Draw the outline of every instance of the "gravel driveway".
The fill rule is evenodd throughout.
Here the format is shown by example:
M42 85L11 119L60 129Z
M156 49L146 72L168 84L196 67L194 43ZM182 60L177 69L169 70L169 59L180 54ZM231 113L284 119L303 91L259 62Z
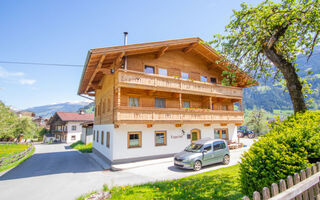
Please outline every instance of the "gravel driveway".
M30 200L61 200L74 199L82 194L95 190L101 189L103 184L107 184L110 186L116 185L135 184L159 180L166 180L180 178L194 174L212 170L226 166L219 164L206 167L198 173L191 170L183 170L173 167L173 162L169 161L152 165L142 167L138 167L115 172L105 171L97 164L89 158L89 156L68 148L67 144L55 144L49 145L41 144L36 146L35 154L30 158L15 168L0 176L0 190L1 192L0 199L21 200L19 199ZM231 165L237 164L240 159L242 152L247 148L242 148L244 149L231 151ZM251 144L250 140L241 142Z

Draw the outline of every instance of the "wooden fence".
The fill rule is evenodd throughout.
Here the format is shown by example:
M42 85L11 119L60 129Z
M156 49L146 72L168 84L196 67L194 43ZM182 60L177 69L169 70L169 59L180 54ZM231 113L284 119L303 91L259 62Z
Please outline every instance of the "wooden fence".
M12 163L20 159L25 157L33 148L33 144L30 144L30 145L27 149L22 152L18 153L8 157L1 158L0 161L0 167L4 165Z
M320 200L320 195L319 191L320 185L320 162L316 162L318 163L310 168L306 168L306 170L301 170L300 173L295 173L293 177L292 176L288 176L286 181L282 179L280 180L279 185L274 182L271 186L271 193L269 187L264 187L262 191L262 197L259 192L255 191L253 194L253 200L268 200L266 199L275 200L304 200ZM249 197L245 196L242 200L249 200Z

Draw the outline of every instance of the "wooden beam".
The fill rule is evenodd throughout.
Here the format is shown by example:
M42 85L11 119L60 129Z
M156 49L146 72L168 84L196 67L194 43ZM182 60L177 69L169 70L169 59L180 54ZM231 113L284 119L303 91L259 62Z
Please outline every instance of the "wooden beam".
M151 124L147 124L147 128L150 128L154 125Z
M179 94L179 107L181 110L182 106L182 96L180 92Z
M101 72L105 75L110 75L111 73L112 75L111 70L110 68L103 68L98 71Z
M88 96L95 96L95 93L88 93Z
M95 77L97 73L101 68L104 60L106 56L107 55L102 55L97 66L94 71L89 81L86 89L85 92L86 93L90 87L91 82L92 82Z
M210 63L207 67L209 71L210 70L214 69L219 68L218 64L215 62Z
M223 126L227 126L227 123L222 123L219 125Z
M189 47L186 47L183 51L184 53L188 53L198 46L199 44L197 41L196 43L192 43Z
M211 124L204 124L205 127L207 127L211 126Z
M181 127L182 124L175 124L175 127Z
M165 47L161 47L159 51L156 55L156 58L158 58L162 56L163 54L164 56L164 54L168 48L168 46L163 46Z
M90 84L90 87L94 88L95 90L99 89L103 89L101 88L103 87L96 84Z
M124 52L121 52L118 56L114 62L114 65L119 65L121 63L122 59L125 54Z

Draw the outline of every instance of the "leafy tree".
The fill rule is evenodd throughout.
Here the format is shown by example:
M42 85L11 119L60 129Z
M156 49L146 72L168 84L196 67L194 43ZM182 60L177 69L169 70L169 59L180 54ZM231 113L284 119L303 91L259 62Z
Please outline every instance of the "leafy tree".
M262 109L258 110L259 109L255 109L251 111L245 111L247 112L246 115L245 123L249 129L256 133L261 133L266 132L268 128L267 125L267 118L266 111Z
M297 75L298 67L295 62L298 54L312 55L314 47L320 43L319 35L320 31L320 4L319 0L283 0L279 3L275 3L269 0L266 0L256 6L250 6L244 3L241 4L241 10L235 11L230 22L226 27L226 36L214 35L214 40L210 42L225 55L225 58L238 66L245 71L251 74L256 78L263 78L267 79L271 77L278 80L284 78L293 106L295 113L306 110L305 96L307 92L310 92L308 84ZM234 75L235 66L229 65L231 72L225 75L228 80ZM307 86L304 90L303 86Z
M17 123L17 117L14 112L11 111L9 107L5 106L0 100L0 138L10 137L14 137L15 127Z
M34 138L36 136L37 130L38 129L37 125L33 122L31 117L22 116L21 118L17 119L17 123L16 124L14 133L14 137L18 137L21 134L23 134L23 137L26 138Z

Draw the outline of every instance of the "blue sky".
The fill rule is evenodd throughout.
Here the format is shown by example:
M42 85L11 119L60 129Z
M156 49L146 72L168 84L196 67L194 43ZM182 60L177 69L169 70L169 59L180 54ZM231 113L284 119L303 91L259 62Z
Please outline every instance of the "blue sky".
M207 41L212 40L212 34L222 33L232 14L232 9L239 9L241 1L237 0L176 0L146 1L138 0L132 1L90 0L57 0L53 1L45 0L30 0L26 1L16 0L9 0L0 2L0 61L57 63L83 65L89 49L94 48L119 45L123 45L123 31L129 31L128 44L157 41L190 37L199 37ZM6 104L21 109L59 102L86 100L76 95L83 67L64 67L12 64L0 63L0 100ZM250 4L257 4L255 0L245 0Z

